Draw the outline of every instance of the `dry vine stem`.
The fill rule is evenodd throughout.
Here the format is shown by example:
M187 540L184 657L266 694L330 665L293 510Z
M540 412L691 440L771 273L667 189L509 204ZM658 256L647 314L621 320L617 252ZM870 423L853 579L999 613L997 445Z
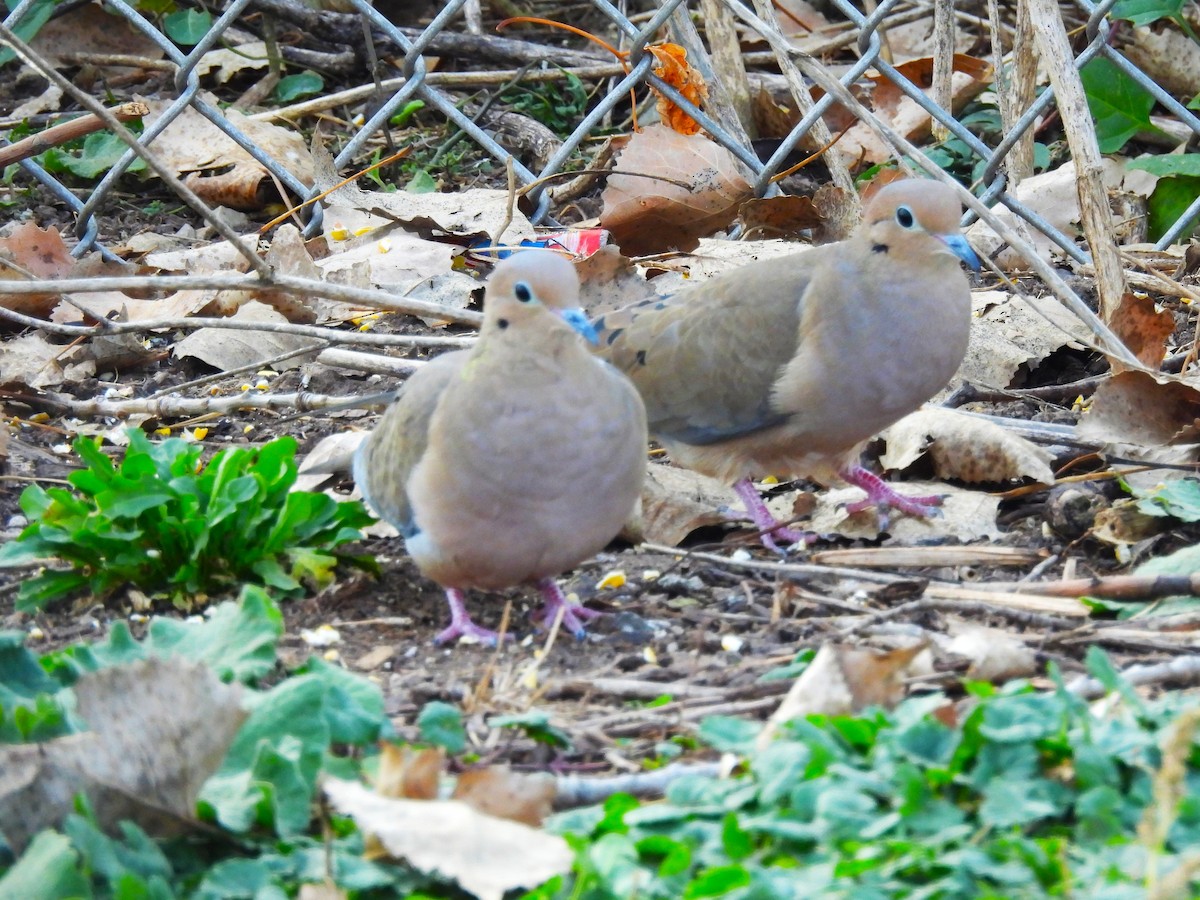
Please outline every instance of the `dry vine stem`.
M107 128L106 124L99 116L90 113L51 127L0 149L0 166L5 166L36 155L70 141ZM108 110L118 122L127 122L140 119L149 113L149 107L144 103L134 101Z

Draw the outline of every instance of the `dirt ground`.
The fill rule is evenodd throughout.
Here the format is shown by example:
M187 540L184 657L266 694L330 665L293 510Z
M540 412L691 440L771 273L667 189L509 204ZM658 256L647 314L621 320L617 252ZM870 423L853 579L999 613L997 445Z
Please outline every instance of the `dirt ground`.
M558 633L547 651L547 635L534 632L527 615L538 600L531 590L513 590L502 596L472 595L470 605L477 622L498 629L510 602L508 630L516 637L498 650L478 645L435 646L431 641L448 617L440 588L421 577L405 555L401 538L367 540L360 549L378 556L383 578L348 573L320 595L284 604L287 632L280 646L284 665L297 665L313 653L324 654L380 683L389 713L401 737L416 737L415 715L427 701L441 700L462 706L484 753L522 764L617 769L655 753L659 742L691 732L702 717L716 713L766 718L790 682L761 679L806 649L841 640L886 648L945 635L957 619L1004 629L1035 652L1038 672L1054 659L1068 675L1082 671L1081 659L1091 643L1101 641L1119 666L1166 661L1185 647L1168 634L1106 642L1084 618L1050 627L1029 611L932 605L891 619L886 612L919 597L928 583L968 586L988 580L1016 580L1033 567L1005 568L980 563L940 568L894 568L884 582L837 570L824 575L772 570L782 560L760 547L749 530L732 526L698 531L679 553L651 552L621 544L561 579L565 588L602 613L583 641ZM1115 566L1110 549L1087 538L1070 541L1044 527L1048 491L1008 500L1000 507L1005 536L992 544L1037 551L1051 563L1038 576L1049 579L1069 568L1078 575L1103 574ZM128 618L138 635L147 621L119 594L102 605L87 601L29 616L12 611L19 572L0 572L0 627L41 634L30 646L41 651L81 640L98 640L117 619ZM54 421L13 431L0 503L1 539L12 538L21 523L17 502L22 479L63 478L68 470L64 431ZM372 425L374 413L352 410L292 419L256 410L230 414L208 422L207 447L292 434L300 441L302 455L327 433ZM488 715L522 712L530 708L544 709L573 742L571 752L551 760L545 747L509 734L503 747L482 724ZM331 389L346 393L377 391L360 376L308 366L279 375L272 390ZM156 389L203 374L203 368L187 361L161 360L149 369L121 374L121 383ZM911 690L946 689L954 693L971 660L938 650L935 641L934 668L911 685ZM1196 532L1182 529L1154 539L1153 556L1198 538ZM301 634L323 625L335 627L341 640L329 646L311 646ZM867 629L853 629L863 612L881 613L881 621ZM626 582L617 588L599 585L612 572L623 572ZM239 377L215 382L219 392L238 390ZM811 550L868 543L820 541ZM80 397L102 388L98 383L74 386ZM809 554L800 551L785 562L803 564Z

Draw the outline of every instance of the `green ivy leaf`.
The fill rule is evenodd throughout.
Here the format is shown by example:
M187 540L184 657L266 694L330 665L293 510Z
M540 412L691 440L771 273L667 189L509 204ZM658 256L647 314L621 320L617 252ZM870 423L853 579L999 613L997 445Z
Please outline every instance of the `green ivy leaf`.
M1095 123L1099 148L1102 153L1116 153L1139 131L1156 130L1150 123L1149 114L1155 103L1153 96L1114 63L1102 55L1090 61L1079 72Z
M424 706L418 716L417 723L422 740L444 748L451 756L460 753L466 748L466 732L463 724L460 710L453 705L439 701L431 701Z
M275 95L278 100L285 103L320 93L325 87L324 79L318 74L312 71L306 71L281 78L275 89Z
M90 882L79 869L79 854L72 846L69 838L54 831L43 831L36 836L17 862L0 880L0 897L17 898L24 900L61 900L65 898L91 898L93 894Z
M183 47L193 46L201 41L212 26L213 19L211 14L204 10L187 9L167 14L163 19L163 30L171 40Z
M1187 0L1118 0L1110 12L1113 18L1126 20L1131 22L1136 26L1145 26L1164 18L1176 18L1181 16L1183 8Z

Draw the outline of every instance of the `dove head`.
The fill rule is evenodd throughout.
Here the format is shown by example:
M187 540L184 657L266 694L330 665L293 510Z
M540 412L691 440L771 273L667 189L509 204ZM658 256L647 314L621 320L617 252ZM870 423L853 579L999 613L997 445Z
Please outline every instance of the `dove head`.
M898 258L919 258L920 253L947 253L956 256L978 272L981 262L959 230L962 208L956 190L940 182L922 179L908 179L890 183L881 189L868 204L864 213L864 226L874 246L885 247Z
M511 326L522 327L527 323L548 322L551 315L594 344L597 340L596 333L579 304L579 280L574 265L565 257L548 250L528 250L516 253L498 264L488 284L485 305L485 328L506 329Z

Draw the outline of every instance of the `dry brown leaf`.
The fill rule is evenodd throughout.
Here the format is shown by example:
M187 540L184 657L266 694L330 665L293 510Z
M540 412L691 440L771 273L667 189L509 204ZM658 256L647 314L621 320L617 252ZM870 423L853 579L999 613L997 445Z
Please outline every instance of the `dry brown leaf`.
M211 328L202 328L193 332L175 344L173 354L176 358L192 357L200 360L220 371L227 371L260 362L269 358L303 348L313 348L314 352L324 346L322 342L302 336L266 331L246 331ZM247 301L230 318L235 321L242 321L281 324L286 322L285 316L258 301ZM274 364L279 369L296 368L303 364L307 357L297 356Z
M85 53L93 57L119 55L149 60L160 60L164 54L162 47L123 16L109 10L98 3L88 3L69 9L62 16L55 15L41 27L31 42L32 47L41 53L58 69L79 65L78 55ZM128 67L96 66L103 74L118 71L128 72Z
M1070 161L1053 170L1026 178L1014 189L1016 199L1069 237L1080 235L1077 177L1074 162ZM992 257L999 266L1006 271L1023 270L1029 267L1020 254L1010 248L986 223L978 221L967 230L966 236L979 255ZM1124 190L1146 195L1151 191L1154 177L1137 170L1126 170L1127 161L1103 157L1101 176L1110 195ZM1051 260L1062 255L1062 251L1039 230L1030 228L1004 205L999 203L990 210L1003 222L1025 236L1043 259ZM1114 227L1121 225L1119 217L1114 217Z
M633 303L655 295L655 289L639 271L635 265L614 246L608 245L575 264L581 282L580 303L592 318L600 317Z
M187 107L149 146L163 163L182 176L186 184L208 203L246 211L259 210L268 203L280 200L275 182L266 168L216 126L192 107ZM315 167L302 135L290 129L271 123L250 119L232 108L224 112L229 120L305 186L312 186ZM143 120L149 129L164 113L170 102L163 100L150 100L139 97L152 111ZM216 104L215 97L202 95L208 102Z
M1169 517L1148 515L1138 508L1138 501L1133 499L1122 499L1097 512L1089 536L1112 546L1131 545L1171 529L1173 522Z
M28 334L10 338L0 344L0 372L5 382L14 382L36 389L54 387L66 382L65 364L61 358L67 349L66 345L50 343L39 331Z
M1195 442L1200 435L1196 427L1200 421L1200 391L1189 385L1169 380L1158 381L1151 375L1140 372L1125 372L1104 381L1095 391L1088 411L1076 429L1084 439L1115 443L1125 443L1149 447Z
M649 44L645 49L654 56L658 64L653 73L676 89L688 100L701 109L708 96L708 88L700 73L686 61L687 52L684 47L671 43ZM701 130L699 124L674 103L651 88L658 97L656 108L661 120L676 132L686 135L696 134Z
M1108 324L1127 347L1147 368L1158 369L1166 355L1167 341L1175 330L1174 316L1170 311L1158 308L1154 300L1148 296L1126 292L1123 296L1121 302L1113 312ZM1115 371L1119 364L1114 362Z
M1122 48L1128 59L1165 90L1179 97L1191 97L1195 95L1197 86L1200 82L1200 48L1192 38L1177 28L1138 27L1121 29L1120 36L1129 44ZM1194 19L1194 5L1184 3L1182 12L1193 12L1189 18Z
M687 286L756 261L800 254L810 249L810 245L782 240L738 241L711 239L700 239L697 247L689 254L669 261L657 260L652 265L656 268L666 268L667 271L654 277L650 282L653 292L661 296L666 296Z
M906 694L905 680L914 661L925 648L923 643L909 647L886 651L863 647L827 643L822 645L808 667L792 686L778 708L771 716L758 739L758 747L765 747L780 728L791 720L814 714L831 715L847 715L870 706L894 707Z
M721 507L736 503L736 497L727 485L696 472L667 465L651 465L643 485L640 516L626 526L622 534L634 542L647 541L676 547L692 532L703 527L724 524L730 520L720 512Z
M463 772L458 778L451 798L465 803L482 813L537 827L550 815L557 792L556 779L549 773L542 772L522 773L513 771L506 766L494 765Z
M952 538L962 542L997 538L1003 533L995 521L1001 498L983 492L967 490L941 482L925 482L905 481L892 485L904 494L914 496L936 495L943 497L938 516L920 518L894 513L890 517L888 545L905 545ZM804 527L820 535L838 535L851 539L875 540L881 536L875 508L867 508L847 517L845 506L863 499L863 491L849 487L820 492L817 496L817 507ZM768 501L768 507L779 516L775 505Z
M998 683L1016 678L1031 677L1038 672L1037 656L1026 644L1005 631L956 620L951 620L948 630L952 638L946 645L947 650L970 660L966 675L972 680Z
M663 125L655 125L633 135L619 156L602 196L601 221L625 255L645 255L672 249L693 250L701 238L729 225L736 216L739 205L751 196L751 186L741 173L738 161L730 152L704 136L680 134Z
M231 47L224 47L205 53L196 64L195 71L202 77L215 70L215 79L218 84L223 84L238 73L248 69L252 70L268 68L270 60L265 42L259 41L251 41Z
M868 97L860 97L878 117L887 122L909 140L919 143L930 134L932 121L928 113L884 75L869 77L873 83ZM891 159L896 151L871 128L843 107L835 106L825 116L832 132L846 131L833 150L852 160L862 159L870 163L879 163ZM952 108L956 111L987 88L991 81L991 66L987 61L962 54L954 54L951 84ZM933 57L925 57L904 62L896 68L918 87L927 93L932 87ZM812 92L815 100L824 94L818 88Z
M772 5L776 20L782 34L790 38L798 37L802 38L831 27L829 20L806 0L774 0Z
M954 410L934 407L922 409L903 418L882 433L888 447L881 457L882 466L891 471L903 470L926 453L933 460L936 477L970 482L1003 483L1027 478L1042 484L1053 484L1054 476L1049 464L1053 457L1052 453L992 422Z
M1019 385L1021 376L1037 368L1042 361L1063 347L1082 348L1091 337L1083 323L1052 296L1037 297L1030 295L1015 296L1001 291L978 291L971 294L973 319L968 348L962 364L947 388L936 397L935 401L947 395L963 381L982 388L1007 389Z
M445 767L446 757L443 748L423 748L418 750L385 742L381 746L381 754L377 774L374 780L373 790L382 797L418 800L433 800L437 798L440 777Z
M90 731L35 744L0 747L0 824L9 843L18 854L27 841L42 828L55 827L73 810L76 793L87 793L100 826L107 829L128 818L159 838L177 834L192 823L196 800L205 781L218 768L247 713L240 708L240 687L224 684L202 664L185 660L153 658L84 675L75 687L79 714L87 721Z
M53 227L40 228L31 220L18 225L6 236L0 239L0 258L14 265L0 264L0 289L5 280L26 281L28 276L34 279L51 279L68 277L74 272L76 264L59 231ZM0 306L28 316L44 317L53 309L60 296L56 294L7 294L0 291Z
M796 237L803 231L819 227L824 220L814 205L813 198L800 196L780 196L776 197L746 200L739 208L738 215L745 229L745 240L757 240L765 237L776 238Z
M402 859L418 869L455 880L464 889L482 900L501 900L507 891L517 888L531 888L570 870L574 855L564 840L523 824L483 814L458 801L417 801L385 798L354 782L329 777L324 783L325 792L338 812L353 817L361 830L375 835L393 858Z
M1200 391L1190 385L1167 379L1160 381L1143 372L1123 372L1101 383L1093 395L1092 402L1076 428L1081 439L1103 443L1108 453L1148 464L1158 463L1178 465L1194 462L1200 455ZM1126 481L1137 488L1149 488L1165 480L1183 477L1188 473L1169 469L1156 469L1151 471L1124 475Z

